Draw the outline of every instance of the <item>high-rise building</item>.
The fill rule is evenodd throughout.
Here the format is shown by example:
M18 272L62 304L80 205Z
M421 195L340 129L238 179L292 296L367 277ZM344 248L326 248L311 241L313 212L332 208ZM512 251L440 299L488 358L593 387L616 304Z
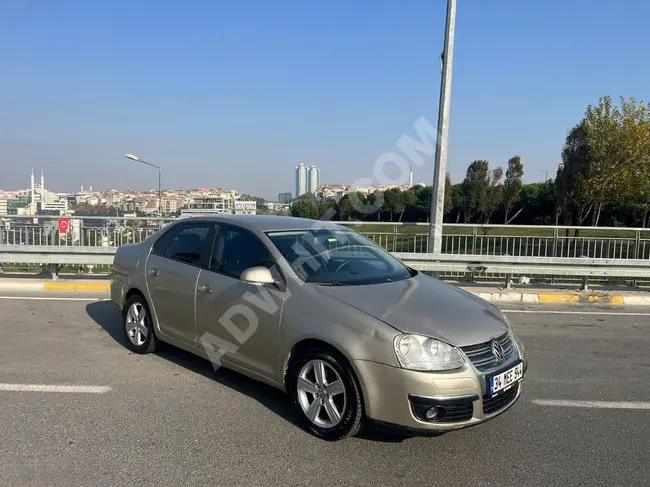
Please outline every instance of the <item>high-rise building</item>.
M283 203L290 203L292 198L292 194L293 193L289 192L278 193L278 202Z
M320 185L320 170L317 166L313 165L309 167L308 176L307 192L312 194L316 193L317 190Z
M308 193L308 174L309 170L306 165L301 163L296 168L296 177L295 186L296 190L295 194L296 198Z

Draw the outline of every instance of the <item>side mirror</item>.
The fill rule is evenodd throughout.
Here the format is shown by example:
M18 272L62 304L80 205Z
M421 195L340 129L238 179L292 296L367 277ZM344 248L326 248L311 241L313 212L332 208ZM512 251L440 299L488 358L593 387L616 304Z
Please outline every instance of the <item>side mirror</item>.
M272 284L275 282L270 270L268 268L261 266L255 266L247 269L243 271L240 277L240 281L246 283L255 285Z

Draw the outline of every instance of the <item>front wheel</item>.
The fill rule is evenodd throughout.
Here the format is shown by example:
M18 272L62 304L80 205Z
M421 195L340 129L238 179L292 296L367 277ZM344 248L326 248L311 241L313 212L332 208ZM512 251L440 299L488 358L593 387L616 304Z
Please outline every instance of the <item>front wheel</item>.
M344 360L324 349L312 349L299 355L293 363L290 373L289 392L297 413L309 431L317 437L330 441L339 440L356 434L361 428L363 416L362 396L358 382L349 364Z

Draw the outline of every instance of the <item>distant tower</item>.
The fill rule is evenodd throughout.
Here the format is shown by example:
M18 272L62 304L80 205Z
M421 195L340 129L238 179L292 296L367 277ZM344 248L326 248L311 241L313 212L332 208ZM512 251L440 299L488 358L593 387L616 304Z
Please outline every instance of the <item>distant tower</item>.
M45 190L44 177L44 173L42 169L41 173L40 186L40 190L41 202L44 207L45 199Z
M33 167L31 171L30 192L30 212L32 215L36 214L35 188L35 180Z
M410 167L409 180L409 186L412 187L413 185L413 173L412 166Z
M296 194L295 192L296 198L308 192L308 169L305 164L300 163L296 168Z
M81 193L85 192L84 191L84 187L85 186L81 185Z
M317 188L320 186L320 170L317 166L313 165L308 168L308 174L307 193L316 193Z

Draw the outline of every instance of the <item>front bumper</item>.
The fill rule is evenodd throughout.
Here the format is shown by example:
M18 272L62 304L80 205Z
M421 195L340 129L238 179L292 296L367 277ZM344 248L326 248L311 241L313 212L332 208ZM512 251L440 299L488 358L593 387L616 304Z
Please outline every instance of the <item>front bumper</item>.
M459 370L433 373L408 370L367 361L355 361L354 365L360 375L366 403L366 414L371 420L415 432L442 432L476 425L495 417L510 408L518 399L522 390L522 381L492 399L488 396L485 376L468 364ZM427 420L426 411L435 407L440 408L439 418L433 420ZM519 363L518 359L503 365L498 370L490 371L491 374L503 372ZM524 374L527 368L524 360Z

